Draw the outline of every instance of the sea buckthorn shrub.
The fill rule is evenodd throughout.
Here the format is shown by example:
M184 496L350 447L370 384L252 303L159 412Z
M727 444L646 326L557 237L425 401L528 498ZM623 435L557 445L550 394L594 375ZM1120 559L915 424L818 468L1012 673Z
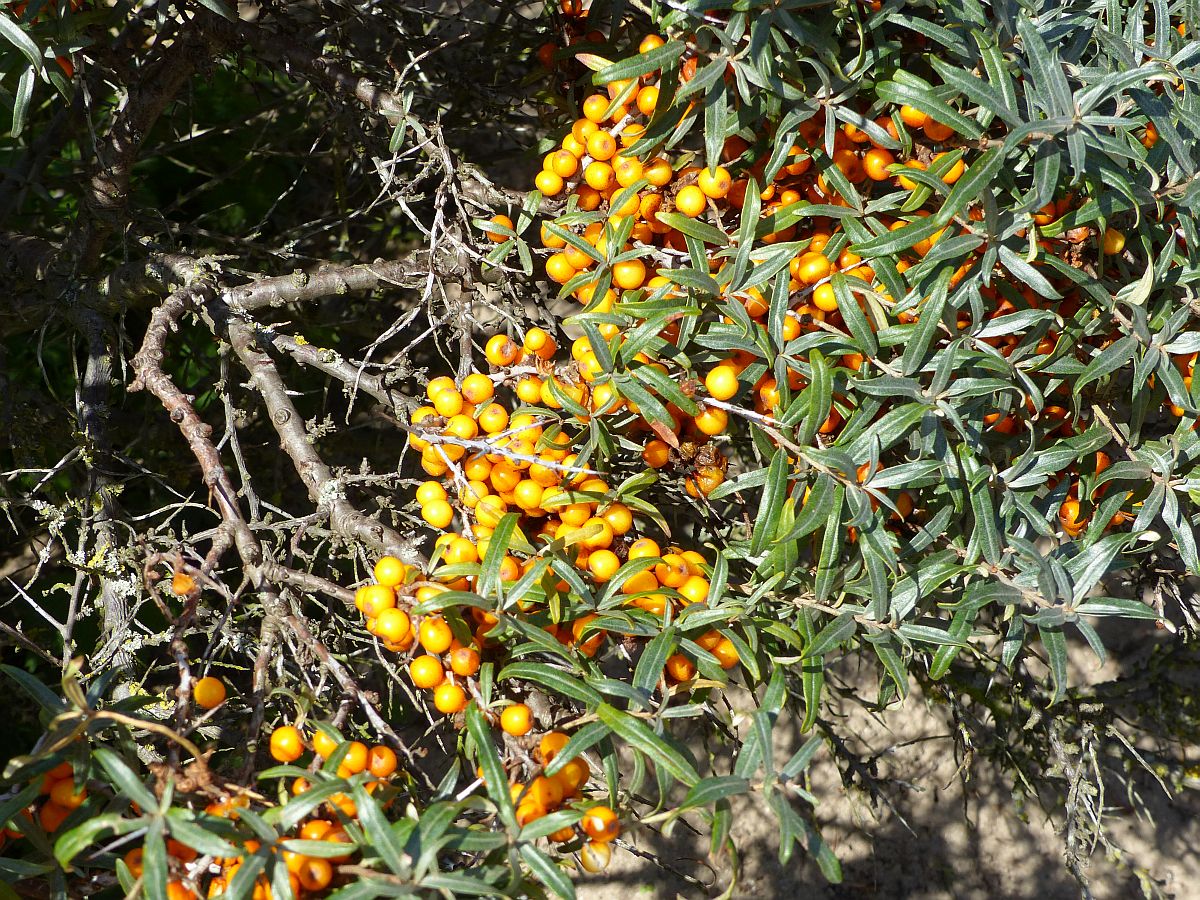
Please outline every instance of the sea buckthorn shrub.
M904 715L914 689L952 708L962 750L974 755L987 718L1007 747L981 755L1067 821L1067 867L1082 878L1084 832L1109 846L1090 798L1106 776L1083 770L1146 764L1105 708L1103 694L1071 684L1071 646L1106 656L1101 619L1125 619L1132 634L1196 629L1185 577L1200 574L1196 537L1200 242L1196 220L1200 47L1186 4L1089 8L844 2L826 8L768 2L627 4L566 0L546 7L519 62L538 127L516 131L536 169L510 190L453 163L442 126L414 113L414 93L382 94L324 57L287 69L331 91L346 88L392 125L390 165L446 166L432 228L420 224L415 270L376 261L339 272L326 297L391 283L430 297L451 278L437 255L449 240L459 288L480 291L476 306L451 303L420 337L454 332L452 357L354 364L297 336L269 308L300 302L322 272L296 274L260 304L252 280L229 296L210 259L189 263L195 297L160 300L144 331L163 340L187 313L213 325L212 396L184 396L150 353L133 356L137 382L161 401L197 459L219 526L138 547L144 591L162 641L139 655L143 679L172 681L161 702L123 667L94 671L86 648L64 638L45 659L62 664L59 688L16 664L2 670L39 708L41 737L2 770L0 874L64 895L87 880L114 897L565 896L647 833L686 820L707 830L714 858L738 849L737 810L752 802L776 820L780 861L806 852L825 879L842 879L806 775L817 754L831 754L852 778L870 777L825 709L848 661L863 680L856 701L879 716ZM288 391L273 358L284 355L382 403L394 473L348 462L332 471L315 451L340 425L298 413L316 391ZM288 457L314 514L285 526L297 497L253 494L238 432L252 415L234 407L243 387L261 397L269 453ZM4 32L18 54L55 46L15 7ZM18 133L42 64L29 61L13 125ZM207 40L240 47L214 0ZM218 445L198 414L224 406L229 429ZM1178 787L1188 774L1160 753L1153 774ZM1196 725L1182 705L1161 731L1177 737ZM270 59L291 57L262 34L246 40Z

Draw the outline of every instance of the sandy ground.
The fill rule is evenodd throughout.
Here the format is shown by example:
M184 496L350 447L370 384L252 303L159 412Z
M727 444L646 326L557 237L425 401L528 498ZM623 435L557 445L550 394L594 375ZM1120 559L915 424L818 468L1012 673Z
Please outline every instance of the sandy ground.
M888 796L895 810L872 806L864 794L845 791L829 753L823 750L812 767L812 790L821 800L815 817L843 865L844 881L839 886L826 883L812 861L798 848L787 866L780 865L776 849L777 822L754 801L735 803L735 839L741 851L741 872L735 881L729 861L711 862L706 859L707 839L678 828L669 839L643 830L630 839L641 851L659 858L704 886L664 871L653 861L619 850L608 872L578 881L582 900L615 900L717 897L725 890L733 898L837 900L848 898L920 898L924 900L1002 898L1080 898L1081 888L1063 866L1063 839L1046 813L1033 804L1018 816L1008 783L996 776L985 759L971 768L970 801L966 802L950 736L952 729L946 710L915 695L881 722L862 712L852 713L839 730L874 751L896 748L879 759L879 775L891 785ZM1107 859L1102 848L1095 850L1086 873L1096 900L1144 897L1140 879L1152 879L1162 898L1200 898L1200 791L1188 791L1171 801L1147 778L1137 781L1144 810L1138 816L1114 790L1107 796L1109 836L1124 852L1123 860ZM1143 664L1149 643L1169 638L1142 631L1123 652L1101 669L1082 647L1073 654L1076 683L1109 680ZM803 739L797 736L775 748L781 764ZM1185 751L1194 765L1199 747ZM1062 813L1051 809L1060 828Z

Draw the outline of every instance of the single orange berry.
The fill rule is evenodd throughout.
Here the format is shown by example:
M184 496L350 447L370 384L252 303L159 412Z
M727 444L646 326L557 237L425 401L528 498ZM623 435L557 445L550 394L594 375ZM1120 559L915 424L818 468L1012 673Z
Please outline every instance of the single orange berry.
M697 177L697 185L707 198L722 199L730 192L732 185L732 179L730 173L723 166L718 166L714 169L703 169Z
M605 870L610 865L612 852L610 844L606 842L590 841L582 847L579 853L580 865L586 871L594 874Z
M467 701L465 692L459 685L447 682L437 687L434 693L434 705L442 714L450 715L458 712L465 708Z
M620 833L620 824L616 813L610 808L606 806L596 806L589 810L585 815L580 824L586 834L595 841L607 843L615 839Z
M518 352L518 347L507 335L497 334L489 339L485 348L485 356L493 366L500 367L511 365L516 359Z
M224 683L219 679L213 676L207 676L198 680L193 687L193 698L197 705L205 709L213 709L225 701L227 692Z
M473 648L464 646L451 650L449 662L451 670L457 675L464 677L471 677L477 673L481 664L480 654Z
M269 747L270 753L275 760L284 763L290 763L300 758L304 751L303 737L299 729L291 725L279 726L272 731L269 740Z
M398 761L396 753L386 746L378 745L372 747L369 752L367 762L367 770L374 776L378 778L385 778L396 772Z
M388 555L380 558L375 565L373 574L377 583L390 588L394 588L404 583L408 572L407 566L396 557Z
M444 668L438 659L429 655L423 655L413 659L409 666L410 676L415 686L424 689L432 689L443 683L445 677Z
M507 707L501 712L501 728L510 735L518 737L523 736L532 729L532 714L530 708L521 702Z
M736 395L739 389L739 383L737 370L733 365L722 363L711 369L705 378L705 386L711 396L716 400L727 401Z
M690 218L698 217L705 210L707 203L707 198L701 189L695 185L688 185L681 189L675 198L675 207L678 212Z
M427 617L421 622L419 630L419 640L422 646L429 654L438 655L449 649L453 640L453 634L448 623L440 616Z

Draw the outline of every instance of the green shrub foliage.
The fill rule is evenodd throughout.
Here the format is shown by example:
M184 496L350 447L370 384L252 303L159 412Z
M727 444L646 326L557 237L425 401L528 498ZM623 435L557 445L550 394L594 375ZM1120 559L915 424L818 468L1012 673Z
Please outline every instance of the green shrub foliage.
M0 645L16 702L0 789L0 876L63 897L90 883L112 896L574 896L575 882L682 818L707 829L715 859L738 849L737 812L757 804L777 820L780 861L800 850L827 880L842 879L806 775L819 754L880 791L829 708L832 682L855 672L854 704L900 716L916 690L956 716L958 749L986 760L1065 821L1067 867L1082 879L1090 840L1104 842L1100 788L1146 768L1172 790L1192 776L1167 749L1197 730L1168 673L1196 623L1187 576L1200 575L1196 538L1200 240L1197 228L1200 60L1196 3L615 2L568 0L540 11L511 4L244 5L29 2L0 10L4 97L12 115L0 186L5 481L0 498L15 545ZM1170 632L1139 676L1153 700L1128 712L1117 684L1071 684L1071 647L1106 658L1103 620L1118 618L1137 643Z

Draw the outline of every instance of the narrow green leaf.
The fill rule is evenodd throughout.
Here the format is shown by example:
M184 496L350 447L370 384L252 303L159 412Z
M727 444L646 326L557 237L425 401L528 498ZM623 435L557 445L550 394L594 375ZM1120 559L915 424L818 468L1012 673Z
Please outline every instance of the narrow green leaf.
M775 453L769 466L751 541L750 554L755 555L762 552L767 542L775 537L779 517L789 486L788 476L789 466L787 451L781 447Z
M493 736L482 711L473 700L468 706L466 716L467 729L476 748L477 758L483 770L485 786L489 795L497 807L500 816L510 834L516 834L518 828L508 782L495 746Z
M596 711L598 718L623 740L643 753L661 768L690 788L701 779L693 766L673 747L642 720L602 703Z

